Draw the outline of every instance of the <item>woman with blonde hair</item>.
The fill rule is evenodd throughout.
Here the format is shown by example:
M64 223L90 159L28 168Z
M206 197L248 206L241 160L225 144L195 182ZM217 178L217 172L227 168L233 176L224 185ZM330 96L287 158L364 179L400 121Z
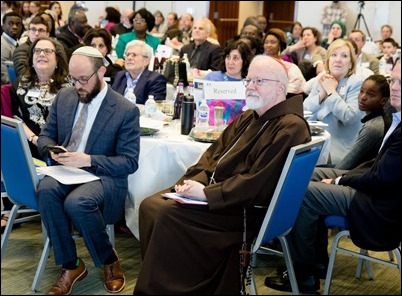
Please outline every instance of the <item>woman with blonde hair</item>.
M354 48L350 41L342 39L337 39L332 42L328 49L326 59L324 64L326 71L319 74L316 81L313 86L312 90L304 102L304 110L313 112L310 120L318 120L329 125L325 128L331 135L330 157L332 164L336 164L345 157L350 150L357 138L362 125L360 120L365 116L364 112L359 110L358 105L358 96L363 80L362 78L355 74L356 68L356 57Z

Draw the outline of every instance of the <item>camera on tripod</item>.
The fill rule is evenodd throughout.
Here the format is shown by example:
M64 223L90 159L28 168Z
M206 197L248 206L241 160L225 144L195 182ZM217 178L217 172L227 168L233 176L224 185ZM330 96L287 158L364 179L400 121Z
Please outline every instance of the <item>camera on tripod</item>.
M365 4L365 1L358 1L359 5L360 5L360 9L363 9Z

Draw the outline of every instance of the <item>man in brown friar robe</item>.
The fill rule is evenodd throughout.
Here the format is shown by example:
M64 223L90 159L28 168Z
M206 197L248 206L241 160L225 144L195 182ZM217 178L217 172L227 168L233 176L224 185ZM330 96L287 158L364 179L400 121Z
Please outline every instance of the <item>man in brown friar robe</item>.
M147 198L141 203L139 212L140 240L143 262L133 294L221 294L232 295L240 293L239 251L242 245L243 229L243 208L246 208L247 224L247 235L249 242L255 237L267 209L255 209L255 205L268 206L289 151L291 147L311 140L310 128L303 117L302 96L297 96L286 100L287 72L279 60L266 56L257 56L252 61L248 72L246 94L248 110L234 120L225 130L219 139L209 147L196 164L190 167L174 187L163 192L177 191L175 192L207 201L207 205L197 205L181 204L161 196L161 192Z

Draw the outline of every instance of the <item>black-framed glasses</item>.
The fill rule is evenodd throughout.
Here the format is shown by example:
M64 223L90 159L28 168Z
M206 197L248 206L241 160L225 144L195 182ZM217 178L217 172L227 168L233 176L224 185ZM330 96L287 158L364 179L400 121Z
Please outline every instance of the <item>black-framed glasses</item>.
M46 55L52 55L50 54L55 53L55 50L53 49L47 48L41 49L43 48L34 48L33 51L34 54L38 55L42 53L43 51L45 54Z
M75 84L78 82L82 85L87 85L89 81L96 72L97 74L98 68L96 71L92 73L89 77L85 78L83 77L79 78L75 78L70 75L69 77L72 83Z
M259 78L247 78L243 79L243 81L245 86L249 85L250 82L254 82L252 83L255 84L259 86L263 85L265 83L263 82L270 81L275 82L279 82L281 81L271 79Z
M42 28L36 29L38 28L29 28L29 31L33 33L37 33L36 32L40 33L40 34L48 32L47 31L47 30Z

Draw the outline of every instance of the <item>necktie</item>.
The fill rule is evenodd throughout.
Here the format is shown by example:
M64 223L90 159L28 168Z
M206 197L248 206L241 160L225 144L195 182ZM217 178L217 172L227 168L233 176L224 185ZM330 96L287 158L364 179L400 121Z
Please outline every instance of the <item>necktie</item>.
M81 141L82 137L86 124L86 122L88 114L88 105L90 104L84 104L81 110L78 118L73 128L71 137L68 146L66 147L68 151L77 151L77 149Z

